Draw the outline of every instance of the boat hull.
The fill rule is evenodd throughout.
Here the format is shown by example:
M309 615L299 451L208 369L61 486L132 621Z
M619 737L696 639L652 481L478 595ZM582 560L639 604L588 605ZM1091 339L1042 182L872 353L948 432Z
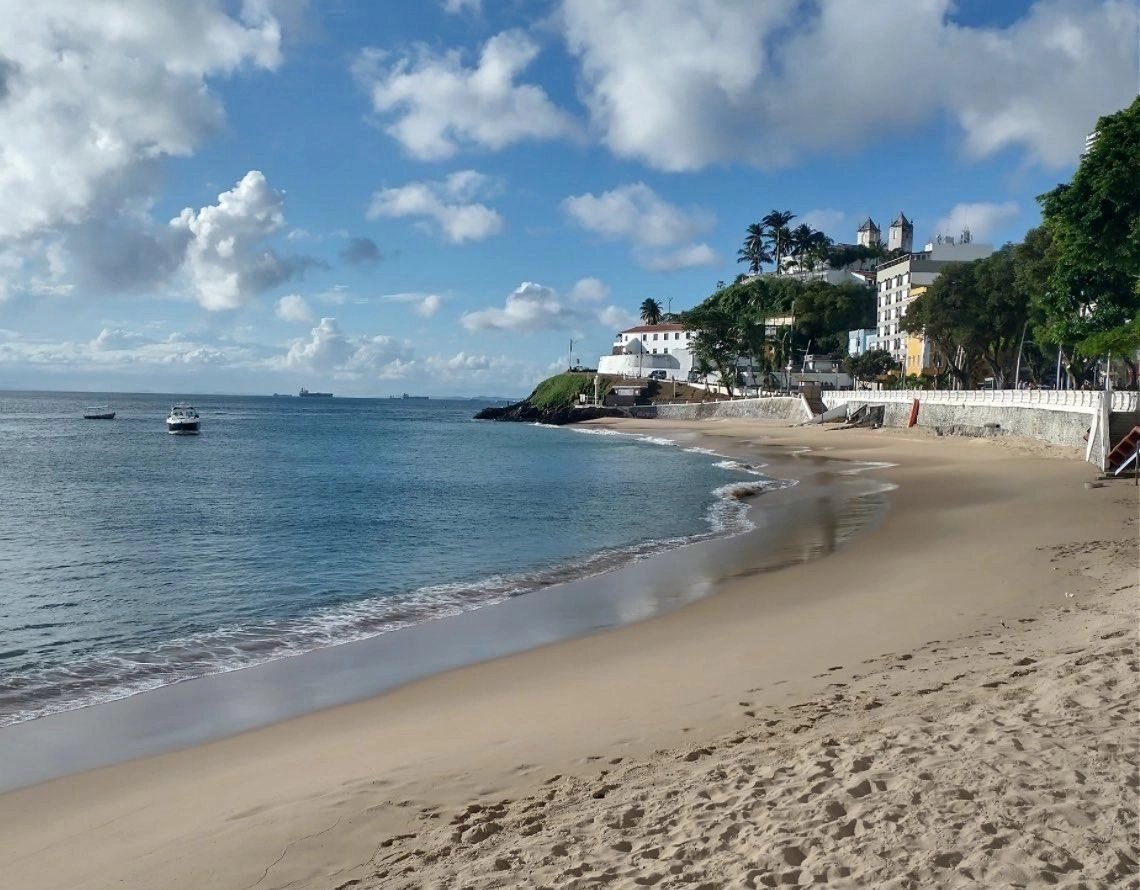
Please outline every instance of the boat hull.
M198 422L174 423L167 422L167 426L169 434L194 435L200 432L199 426Z
M108 412L110 413L88 414L84 414L82 418L89 420L113 420L115 417L115 412Z

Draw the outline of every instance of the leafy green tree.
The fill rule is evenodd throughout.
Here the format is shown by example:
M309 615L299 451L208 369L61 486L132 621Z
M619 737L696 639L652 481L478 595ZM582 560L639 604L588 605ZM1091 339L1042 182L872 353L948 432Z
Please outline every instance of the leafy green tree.
M662 315L662 307L659 301L651 298L646 298L640 306L640 318L648 325L655 325L660 323Z
M973 368L983 361L1000 388L1012 379L1021 340L1031 318L1032 298L1018 286L1016 275L1016 247L1007 245L987 258L947 266L929 288L910 305L901 323L902 328L912 333L921 333L933 343L952 373L966 387L972 382Z
M873 326L875 322L875 291L856 283L833 285L823 282L810 282L802 286L794 301L795 324L797 332L816 344L820 353L841 353L846 350L848 331Z
M849 267L868 268L885 256L882 246L850 245L831 245L827 250L827 262L832 269L841 269Z
M722 385L726 387L728 394L732 395L737 383L737 358L748 353L748 345L744 326L739 316L728 311L716 301L708 300L686 313L684 319L685 327L694 332L689 348L697 362L703 362L715 369Z
M889 350L881 349L873 349L856 356L848 356L844 361L843 365L846 372L856 379L874 380L884 376L890 372L898 369L899 365Z
M1044 330L1053 343L1070 344L1078 355L1094 356L1111 347L1127 355L1140 348L1140 330L1135 323L1140 310L1140 162L1140 96L1129 107L1097 121L1097 138L1070 181L1037 198L1043 211L1043 225L1050 235L1055 259L1046 290L1040 301L1045 317Z

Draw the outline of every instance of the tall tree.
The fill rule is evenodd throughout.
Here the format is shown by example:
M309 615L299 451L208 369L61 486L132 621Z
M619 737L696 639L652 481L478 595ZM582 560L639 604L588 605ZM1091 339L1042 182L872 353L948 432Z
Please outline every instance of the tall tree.
M646 298L640 306L640 318L648 325L656 325L660 323L662 315L662 307L660 302L651 298Z
M762 225L758 223L753 223L748 226L742 247L738 251L737 262L747 262L750 273L758 276L764 263L772 262L772 257L767 251L765 242L766 232Z
M1056 259L1041 304L1046 316L1045 330L1054 343L1072 344L1077 353L1091 357L1110 347L1128 354L1140 348L1140 329L1135 322L1140 312L1140 162L1140 96L1129 107L1098 120L1095 141L1070 181L1039 197L1044 227L1049 233Z
M762 218L761 223L765 233L765 245L772 257L777 275L781 272L781 263L788 250L791 237L788 225L796 216L789 210L783 211L773 210Z
M727 310L715 300L707 300L685 314L684 326L694 332L689 347L695 359L716 369L721 384L732 395L736 387L738 371L737 362L740 356L749 354L745 326L739 317Z
M1007 245L988 258L948 266L929 288L911 304L900 325L911 333L922 333L935 345L953 374L965 385L970 385L973 368L980 362L984 363L1000 388L1012 380L1021 339L1028 326L1032 310L1031 296L1019 287L1016 276L1016 247Z

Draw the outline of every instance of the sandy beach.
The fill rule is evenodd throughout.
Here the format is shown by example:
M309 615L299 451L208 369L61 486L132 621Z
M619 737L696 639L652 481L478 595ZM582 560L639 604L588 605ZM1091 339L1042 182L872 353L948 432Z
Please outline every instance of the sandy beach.
M1010 440L942 439L915 432L782 427L743 420L668 425L681 436L701 436L726 453L744 456L761 446L834 458L836 474L858 470L896 485L885 520L833 554L789 568L728 578L715 594L662 617L430 677L373 699L329 709L217 741L74 775L0 795L0 870L7 886L37 888L211 888L768 887L819 884L838 887L1140 887L1138 838L1137 489L1126 479L1087 489L1097 472L1073 454ZM620 429L668 434L662 424L606 421Z

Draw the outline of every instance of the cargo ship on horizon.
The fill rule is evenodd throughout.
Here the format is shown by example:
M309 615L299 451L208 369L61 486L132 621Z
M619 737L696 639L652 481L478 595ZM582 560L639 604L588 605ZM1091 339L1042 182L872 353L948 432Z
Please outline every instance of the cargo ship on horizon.
M310 391L303 387L299 390L299 397L313 397L330 398L334 396L331 392L322 392Z

